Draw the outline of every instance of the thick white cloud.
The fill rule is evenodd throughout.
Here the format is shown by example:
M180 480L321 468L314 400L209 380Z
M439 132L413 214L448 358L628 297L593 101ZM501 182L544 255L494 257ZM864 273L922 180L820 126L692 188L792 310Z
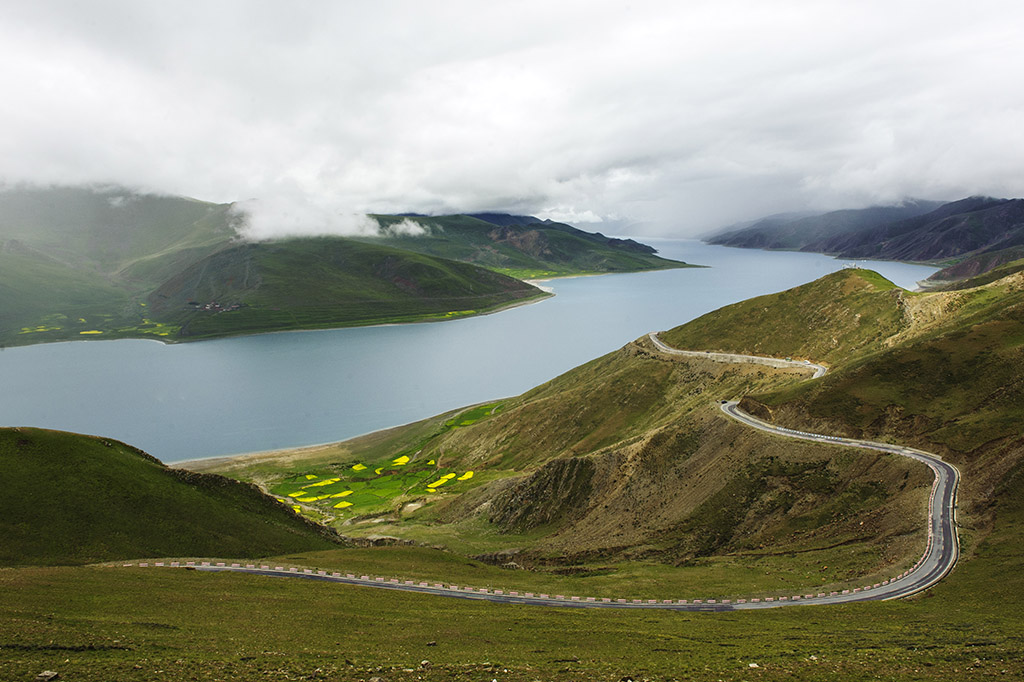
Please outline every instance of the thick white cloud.
M45 182L112 182L217 201L253 198L252 233L367 230L363 212L505 210L612 224L639 223L647 232L692 233L729 221L782 210L860 205L910 196L953 198L975 193L1019 196L1024 175L1024 92L1017 86L1024 61L1024 6L1014 2L749 0L706 2L522 2L512 3L164 2L160 1L7 3L0 7L0 128L0 179Z

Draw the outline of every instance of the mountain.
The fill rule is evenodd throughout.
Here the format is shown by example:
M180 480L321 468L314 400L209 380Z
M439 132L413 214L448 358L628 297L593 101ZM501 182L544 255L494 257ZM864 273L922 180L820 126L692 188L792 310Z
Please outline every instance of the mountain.
M383 236L358 240L339 236L254 243L241 241L236 230L243 220L231 204L216 204L185 198L142 194L118 187L12 187L0 191L0 346L73 339L137 337L179 341L235 334L444 319L485 312L547 295L516 278L657 269L687 265L657 257L653 248L628 239L617 239L530 217L495 214L435 218L409 215L377 217ZM401 226L415 220L415 236Z
M941 206L943 202L908 200L896 206L879 206L862 209L839 210L819 215L798 215L784 214L777 216L770 216L741 227L726 228L707 239L708 243L743 248L820 251L816 246L836 237L851 234L858 234L877 227L930 212Z
M568 225L524 216L510 216L503 214L478 214L432 217L375 216L382 229L382 237L362 238L369 243L383 244L424 254L455 259L521 278L546 277L591 273L624 272L689 267L687 264L658 257L654 248L629 239L620 239L583 231ZM413 234L395 228L409 220L415 221L423 233Z
M987 197L971 197L946 204L915 201L898 206L842 211L792 221L767 219L738 230L730 230L707 239L710 243L748 248L787 249L825 253L844 258L872 259L953 263L948 267L930 277L933 282L952 281L985 273L1024 255L1024 199L999 199Z
M548 222L532 216L516 215L493 212L484 212L480 213L468 213L463 215L496 225L500 226L527 225Z
M0 565L34 564L39 565L78 564L128 558L221 556L256 557L293 551L308 551L336 547L341 540L326 530L297 516L291 509L258 491L255 487L214 475L171 469L136 448L108 439L30 428L0 428L0 468L3 472L5 494L0 499Z
M445 249L435 249L442 257L340 238L297 239L255 244L239 241L236 230L241 219L230 204L216 204L184 198L142 194L118 187L9 187L0 191L0 346L70 339L140 337L173 341L241 333L447 318L490 310L545 295L536 288L496 272L444 258Z
M142 194L118 187L17 187L0 190L0 243L14 242L77 270L111 278L148 283L152 281L146 277L154 261L179 253L203 254L217 249L235 237L231 204L214 204L187 198Z
M1024 269L1024 246L982 253L966 258L933 274L921 284L931 290L952 290L976 287L997 280Z
M448 318L483 312L545 295L525 282L465 263L441 259L379 245L347 239L326 237L230 245L186 268L157 287L146 299L151 317L176 330L175 338L187 339L287 329L308 329Z
M861 233L840 235L813 245L813 249L852 258L878 258L913 261L932 261L955 258L1024 245L1024 199L996 199L985 197L973 197L946 204L931 212L911 218L886 224Z

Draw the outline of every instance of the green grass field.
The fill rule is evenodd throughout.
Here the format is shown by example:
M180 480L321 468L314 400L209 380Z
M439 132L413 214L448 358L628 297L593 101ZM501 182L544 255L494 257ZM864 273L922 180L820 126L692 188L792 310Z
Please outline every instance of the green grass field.
M428 457L419 457L424 446L434 438L449 431L470 426L501 412L504 403L498 402L471 407L438 422L428 435L416 439L397 450L366 459L352 459L303 463L300 471L279 468L256 475L251 472L241 478L259 481L265 490L296 511L321 521L334 521L389 512L404 502L425 497L443 497L452 492L457 493L490 478L481 471L445 466Z
M0 619L5 625L0 655L0 678L29 679L46 668L75 680L227 680L276 679L367 680L374 676L389 680L648 680L937 680L1014 679L1024 675L1024 639L1021 634L1023 554L1019 540L1024 521L1020 508L1001 508L1002 522L948 579L921 597L906 601L721 614L601 611L505 606L295 580L191 572L179 569L67 568L25 568L0 571ZM390 548L386 568L422 562L421 557L402 557ZM353 550L361 555L346 566L373 566L373 550ZM470 579L470 567L460 573L457 559L449 572ZM309 564L324 567L328 559L314 556Z
M169 469L145 453L113 440L45 430L0 428L0 463L6 495L0 496L0 567L21 564L79 564L131 556L146 557L201 551L245 556L333 547L338 543L330 534L296 517L290 510L247 485L218 476Z

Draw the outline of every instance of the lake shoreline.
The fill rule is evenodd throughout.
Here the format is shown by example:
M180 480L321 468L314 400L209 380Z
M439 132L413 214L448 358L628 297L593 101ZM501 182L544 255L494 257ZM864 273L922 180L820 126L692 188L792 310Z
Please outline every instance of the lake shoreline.
M445 318L433 314L399 321L343 324L318 327L303 327L222 334L189 338L158 338L151 335L114 335L101 338L94 336L87 338L70 338L34 341L26 343L8 344L0 346L0 350L52 344L130 340L152 341L167 346L199 343L227 339L276 334L326 331L340 329L353 329L411 325L429 323L440 323L495 314L518 307L541 302L555 295L553 291L534 285L541 293L468 314Z
M388 323L361 327L278 331L216 339L216 343L136 343L155 339L121 339L125 344L57 342L7 348L0 356L6 391L0 393L0 420L6 426L27 426L100 435L134 445L165 462L180 463L330 445L501 397L519 395L567 371L610 352L651 331L669 329L728 304L806 283L841 267L841 262L815 254L767 252L707 246L693 240L661 241L656 245L669 257L711 265L707 268L678 268L601 276L561 277L548 282L551 292L495 310L459 319L459 324ZM864 264L904 287L927 276L933 269L900 264Z

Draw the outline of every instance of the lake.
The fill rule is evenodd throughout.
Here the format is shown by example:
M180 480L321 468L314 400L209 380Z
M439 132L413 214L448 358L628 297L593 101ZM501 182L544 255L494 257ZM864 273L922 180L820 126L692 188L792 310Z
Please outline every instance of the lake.
M0 351L0 425L35 426L106 436L127 442L169 462L328 442L416 420L473 403L515 395L650 332L668 329L729 303L795 286L843 267L847 263L816 254L746 250L705 245L699 241L646 239L665 256L711 267L705 268L561 279L546 283L557 295L544 301L485 316L444 322L347 329L280 333L171 345L145 340L81 341L11 348ZM907 289L936 270L929 267L886 262L859 261Z

